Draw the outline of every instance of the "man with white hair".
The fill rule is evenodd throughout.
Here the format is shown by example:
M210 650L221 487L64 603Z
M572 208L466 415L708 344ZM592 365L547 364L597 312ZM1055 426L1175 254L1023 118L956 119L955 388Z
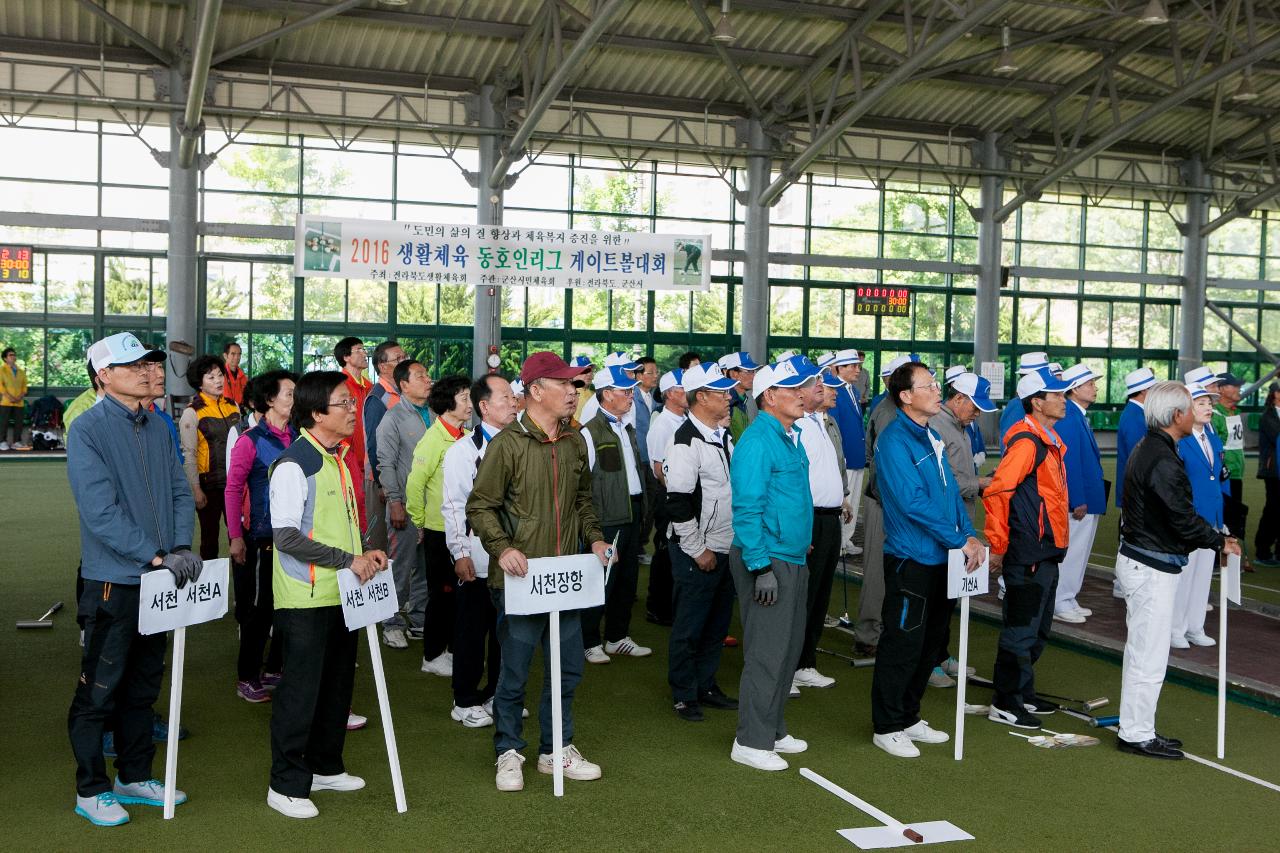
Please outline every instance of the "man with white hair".
M683 369L675 369L660 376L658 386L663 398L663 409L651 419L647 441L647 449L654 476L659 483L654 512L654 552L651 560L646 602L646 619L654 624L668 626L672 625L672 587L668 535L669 520L666 514L665 474L663 464L675 433L687 418L688 404L683 385Z
M1087 410L1096 400L1098 393L1096 380L1101 376L1082 363L1065 370L1061 378L1068 386L1065 417L1054 428L1068 449L1063 460L1066 467L1069 509L1068 529L1069 539L1067 552L1059 567L1059 576L1053 619L1068 623L1081 624L1092 615L1092 611L1079 605L1077 598L1083 582L1100 518L1105 513L1107 484L1103 476L1100 451L1087 417Z
M841 534L842 552L855 557L863 552L853 544L860 506L866 462L866 440L860 396L855 386L862 371L863 356L855 349L846 349L820 357L818 365L840 381L835 392L835 406L830 415L838 426L842 442L842 452L845 469L843 473L850 505L849 519L842 525Z
M636 385L639 386L638 375L641 365L629 355L620 351L610 352L604 361L605 372L614 367L621 368L628 378L637 380ZM599 395L595 394L582 407L580 422L583 426L596 416L600 408ZM622 420L636 429L637 441L644 440L640 432L636 407L631 406Z
M1155 729L1155 713L1167 666L1170 634L1178 580L1191 552L1202 547L1217 552L1240 555L1239 541L1218 531L1197 514L1192 502L1192 490L1176 444L1193 433L1194 417L1191 395L1182 383L1162 382L1145 386L1144 419L1149 431L1134 449L1126 464L1120 532L1121 544L1116 566L1117 581L1126 601L1128 631L1123 660L1118 747L1122 751L1160 759L1183 759L1180 740L1161 736Z
M1000 417L998 434L1001 451L1004 450L1004 436L1010 428L1025 416L1021 401L1015 393L1010 400ZM1050 367L1047 354L1042 351L1021 354L1017 373L1019 378Z

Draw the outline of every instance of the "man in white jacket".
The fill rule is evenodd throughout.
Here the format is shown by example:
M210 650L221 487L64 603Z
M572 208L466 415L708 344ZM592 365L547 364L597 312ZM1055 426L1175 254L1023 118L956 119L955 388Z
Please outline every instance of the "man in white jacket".
M729 472L732 443L727 428L731 391L738 383L725 377L714 363L689 368L683 375L683 386L690 407L688 418L678 426L666 451L663 466L666 485L666 514L670 520L669 549L674 590L668 676L678 717L693 722L703 720L702 706L733 711L739 703L723 693L716 681L722 647L730 622L735 591L727 560L734 533Z
M498 375L486 375L477 380L470 389L472 405L481 422L471 434L456 442L446 452L443 459L444 482L442 500L446 545L455 562L457 613L454 624L452 687L455 701L450 716L465 727L477 728L493 725L492 701L500 671L501 656L496 629L496 613L487 584L489 557L468 524L465 511L478 469L490 441L517 416L516 400L509 382ZM481 677L487 673L487 680L484 688L480 686Z

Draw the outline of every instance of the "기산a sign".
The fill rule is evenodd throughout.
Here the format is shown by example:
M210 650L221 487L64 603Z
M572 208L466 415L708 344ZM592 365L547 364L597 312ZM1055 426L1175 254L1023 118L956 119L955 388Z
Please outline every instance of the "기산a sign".
M199 580L189 582L181 589L176 588L173 574L166 569L160 568L145 572L141 575L138 623L139 634L148 635L165 632L221 618L227 613L229 596L229 559L205 560Z
M344 219L312 214L297 217L295 243L295 272L296 276L491 286L659 290L709 290L710 281L711 235L682 235L549 229L530 227L469 225Z
M562 557L528 559L528 571L524 578L507 575L504 579L506 613L517 615L527 615L581 609L603 605L605 600L605 570L598 558L593 553ZM494 566L493 571L502 571Z

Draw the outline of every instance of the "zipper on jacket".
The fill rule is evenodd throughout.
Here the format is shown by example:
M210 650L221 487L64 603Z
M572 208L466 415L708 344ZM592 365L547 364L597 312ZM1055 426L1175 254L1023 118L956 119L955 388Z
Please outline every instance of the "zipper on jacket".
M141 424L137 421L133 422L135 442L138 452L140 464L144 478L153 519L157 534L157 548L164 549L164 543L154 497L151 486L149 476L139 432Z
M561 512L558 497L558 463L555 442L551 442L551 457L553 465L553 502L555 507L557 540L556 549L556 555L558 556L562 554L561 541Z

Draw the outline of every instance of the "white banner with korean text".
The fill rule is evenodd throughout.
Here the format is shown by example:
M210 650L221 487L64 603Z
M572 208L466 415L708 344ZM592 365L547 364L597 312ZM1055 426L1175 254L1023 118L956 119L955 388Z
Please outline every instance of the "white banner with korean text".
M684 235L547 229L534 227L470 225L346 219L309 213L296 218L295 267L296 276L486 286L707 291L710 285L711 235Z

